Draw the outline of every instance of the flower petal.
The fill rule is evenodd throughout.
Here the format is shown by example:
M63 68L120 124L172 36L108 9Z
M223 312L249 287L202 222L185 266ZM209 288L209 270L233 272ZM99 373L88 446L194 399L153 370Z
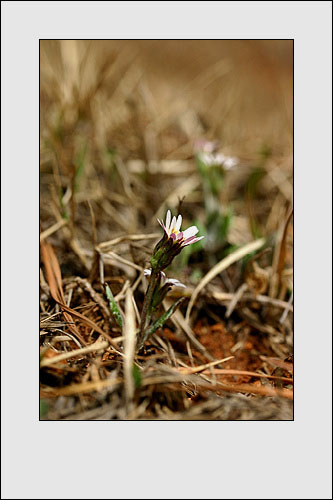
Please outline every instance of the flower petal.
M144 269L144 275L146 276L150 276L151 274L151 270L149 269ZM166 276L164 272L162 271L160 271L160 273L162 277L162 281L165 281L166 280Z
M200 240L204 238L204 236L198 237L198 238L194 236L195 237L190 237L190 238L184 241L182 246L185 246L195 243Z
M167 233L168 232L170 228L171 214L170 210L167 211L165 226L166 228Z
M183 240L182 246L185 246L192 243L196 238L195 236L192 236L188 238Z
M184 239L183 238L183 232L179 232L177 235L177 241L180 240Z
M168 234L165 226L163 221L162 221L158 219L157 219L159 223L162 227L164 231Z
M175 229L178 231L180 231L180 229L182 221L182 217L183 216L179 215L178 216Z
M175 231L176 224L176 220L177 222L175 215L172 219L171 226L170 224L169 232L172 233Z
M174 286L186 288L186 285L185 285L178 280L176 279L168 279L167 278L166 283L171 285Z
M198 233L199 229L195 226L191 226L183 232L183 238L186 239L192 236L193 236Z

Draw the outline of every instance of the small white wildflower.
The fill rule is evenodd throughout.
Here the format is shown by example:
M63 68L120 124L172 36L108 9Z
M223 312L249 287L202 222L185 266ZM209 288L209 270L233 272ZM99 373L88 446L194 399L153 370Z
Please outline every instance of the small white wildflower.
M202 152L198 154L198 155L201 162L208 166L220 166L227 170L232 168L238 164L238 162L237 158L227 156L222 153L208 153Z
M165 225L163 221L158 220L168 238L170 238L181 245L183 247L201 240L205 236L197 237L195 236L199 230L196 226L192 226L184 231L180 231L182 220L182 216L179 214L177 218L174 216L171 221L171 213L169 209L167 212Z
M238 163L238 159L235 157L227 156L223 153L218 151L219 144L218 141L208 141L204 139L200 139L195 142L194 147L194 151L198 156L201 162L208 166L220 166L227 170L235 167Z

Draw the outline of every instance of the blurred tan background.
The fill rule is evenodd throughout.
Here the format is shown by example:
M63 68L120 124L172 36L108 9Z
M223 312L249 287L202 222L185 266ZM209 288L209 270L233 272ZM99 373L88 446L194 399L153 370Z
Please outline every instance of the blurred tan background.
M103 113L106 124L119 123L135 111L130 109L130 100L138 91L146 107L147 119L154 122L159 130L172 125L175 119L187 124L190 131L204 131L209 127L209 133L222 139L225 145L237 147L238 153L251 152L264 141L268 141L273 145L290 153L292 142L292 87L293 65L292 40L164 40L100 40L96 41L41 41L41 84L42 96L49 93L55 82L61 82L58 98L63 102L72 100L75 87L76 98L96 97L96 108L103 97ZM118 109L122 97L127 109ZM114 109L115 99L119 105ZM103 84L104 89L96 89ZM195 112L200 117L192 117Z
M41 147L41 211L42 229L62 220L64 208L71 210L72 230L76 222L78 233L85 246L91 246L90 216L86 201L95 202L98 241L110 239L110 220L114 235L153 229L157 216L163 216L167 207L176 210L180 199L185 198L183 208L189 219L200 215L202 195L194 160L194 143L199 138L219 141L222 153L238 157L238 167L229 173L221 197L221 203L231 205L235 216L230 234L230 243L241 244L251 239L251 217L255 216L263 234L268 234L277 229L288 204L292 204L293 110L293 42L288 40L62 40L44 41L40 43ZM256 184L256 192L250 209L244 202L246 186L259 165L265 174ZM76 182L75 208L71 192Z

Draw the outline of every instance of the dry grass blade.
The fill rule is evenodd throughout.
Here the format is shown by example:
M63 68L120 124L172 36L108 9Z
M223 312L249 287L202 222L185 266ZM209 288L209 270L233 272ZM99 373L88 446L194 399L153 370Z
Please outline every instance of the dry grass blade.
M99 306L104 317L109 321L110 319L110 312L103 300L100 296L93 288L87 279L76 277L75 282L79 284L91 297L93 301L95 301Z
M50 293L54 300L62 307L65 320L69 323L68 327L73 334L77 337L84 346L87 345L74 323L72 317L68 312L72 310L66 306L62 285L61 270L56 256L51 245L47 242L41 241L41 252L42 258L45 268L47 280L50 288Z
M196 373L198 373L205 370L218 364L221 364L230 360L234 358L234 356L229 356L229 357L219 360L214 361L203 365L189 368L190 367L180 367L177 369L183 373L191 374Z
M263 246L265 242L265 238L261 238L245 245L223 259L214 266L202 279L194 290L188 305L186 314L185 319L188 323L192 308L196 299L200 292L212 279L231 265L250 253L257 250Z
M155 239L159 237L160 237L160 233L152 233L150 234L137 234L121 236L109 241L103 242L98 245L98 249L102 252L111 247L123 242L128 241L140 241L150 239Z
M66 219L62 219L50 227L48 228L40 234L40 241L42 241L53 234L61 228L68 223Z
M51 294L53 298L61 307L65 318L67 322L73 323L72 315L76 317L106 338L114 349L118 352L118 348L117 344L113 342L112 338L90 319L66 305L62 287L61 273L58 261L51 245L47 242L42 242L41 245L42 258L44 263ZM68 328L78 337L82 344L86 346L87 344L74 324L69 324Z
M137 270L141 272L143 271L143 268L132 262L128 260L121 257L115 253L111 251L102 254L104 258L109 258L114 259L126 265L127 266Z
M254 386L250 384L231 385L219 382L219 385L221 385L223 390L230 392L236 392L252 394L260 395L262 396L281 397L293 400L293 389L274 389L269 387L259 386Z
M64 304L60 304L62 308L66 311L70 312L70 314L76 317L96 331L109 341L110 345L120 354L118 350L117 351L118 347L117 345L110 336L105 332L94 322L85 316L78 312L68 307Z
M156 385L160 384L164 385L171 384L177 384L185 382L194 383L196 386L207 390L216 392L218 390L237 393L254 394L273 397L281 397L293 400L293 389L277 389L265 386L258 386L251 384L228 384L217 381L215 384L207 383L199 378L199 376L194 374L184 375L181 373L174 370L172 374L168 375L153 375L145 378L142 382L142 386ZM181 387L180 385L174 386L172 387L176 387L180 390L189 390L186 386Z
M265 361L271 365L275 367L281 368L292 373L293 373L293 363L281 360L277 358L273 358L264 356L261 356L261 359Z
M275 247L273 258L272 271L272 278L270 282L269 293L269 297L275 297L277 294L278 288L281 281L281 276L286 256L286 250L287 232L289 224L291 220L293 214L293 210L291 209L286 217L285 221L283 221L279 229L279 236L278 241Z
M281 275L284 267L286 256L286 255L287 233L289 224L291 220L293 214L293 210L291 209L286 219L281 242L279 256L277 270L279 281L281 280Z
M42 359L40 365L42 367L49 366L58 362L68 359L72 357L82 356L88 353L105 349L109 346L108 342L103 341L103 342L98 341L98 342L86 347L61 354L57 356L50 358Z
M279 322L282 324L284 323L287 317L288 311L287 307L283 312L280 318ZM293 299L293 291L292 291L289 299L288 302L289 307L292 308L291 303L292 305Z
M122 378L118 377L118 378L111 379L111 378L103 380L82 383L74 384L62 388L56 389L52 389L44 390L44 397L66 396L73 395L88 393L95 391L99 391L113 387L117 386L123 382Z
M283 301L279 299L275 299L264 295L255 295L251 293L246 293L237 301L258 302L264 304L272 305L283 309L287 312L293 312L293 308L290 302ZM234 301L235 294L214 291L209 294L218 301Z
M126 292L125 305L124 341L124 371L125 393L126 403L128 411L130 411L135 388L132 371L134 359L136 338L136 334L135 313L133 303L133 297L131 289L129 287Z
M293 379L286 377L282 377L253 372L249 371L242 370L224 369L217 369L215 368L212 372L218 375L242 375L260 378L275 379L284 381L289 383L293 383ZM205 369L207 368L202 369L202 367L197 367L201 370L197 370L191 368L179 367L178 370L182 373L187 374L198 373L199 371L205 374L209 375L212 371ZM230 357L223 361L231 359L233 357Z
M226 313L226 318L229 318L236 306L238 302L241 298L248 287L247 283L243 283L239 288L230 302L230 303L228 306Z

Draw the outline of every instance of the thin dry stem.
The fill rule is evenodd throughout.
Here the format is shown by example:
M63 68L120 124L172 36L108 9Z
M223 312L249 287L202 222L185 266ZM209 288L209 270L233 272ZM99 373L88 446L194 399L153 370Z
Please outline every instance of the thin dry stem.
M202 279L197 286L193 292L189 303L187 309L185 319L188 323L192 308L194 304L197 297L203 288L216 276L226 269L231 265L236 262L250 253L255 251L261 248L265 244L265 240L266 239L262 238L247 244L226 257L212 268Z
M103 350L109 346L108 342L102 341L103 342L98 341L98 342L86 347L72 351L67 352L51 358L45 358L41 360L40 366L45 367L73 357L83 356L84 355L91 352Z

